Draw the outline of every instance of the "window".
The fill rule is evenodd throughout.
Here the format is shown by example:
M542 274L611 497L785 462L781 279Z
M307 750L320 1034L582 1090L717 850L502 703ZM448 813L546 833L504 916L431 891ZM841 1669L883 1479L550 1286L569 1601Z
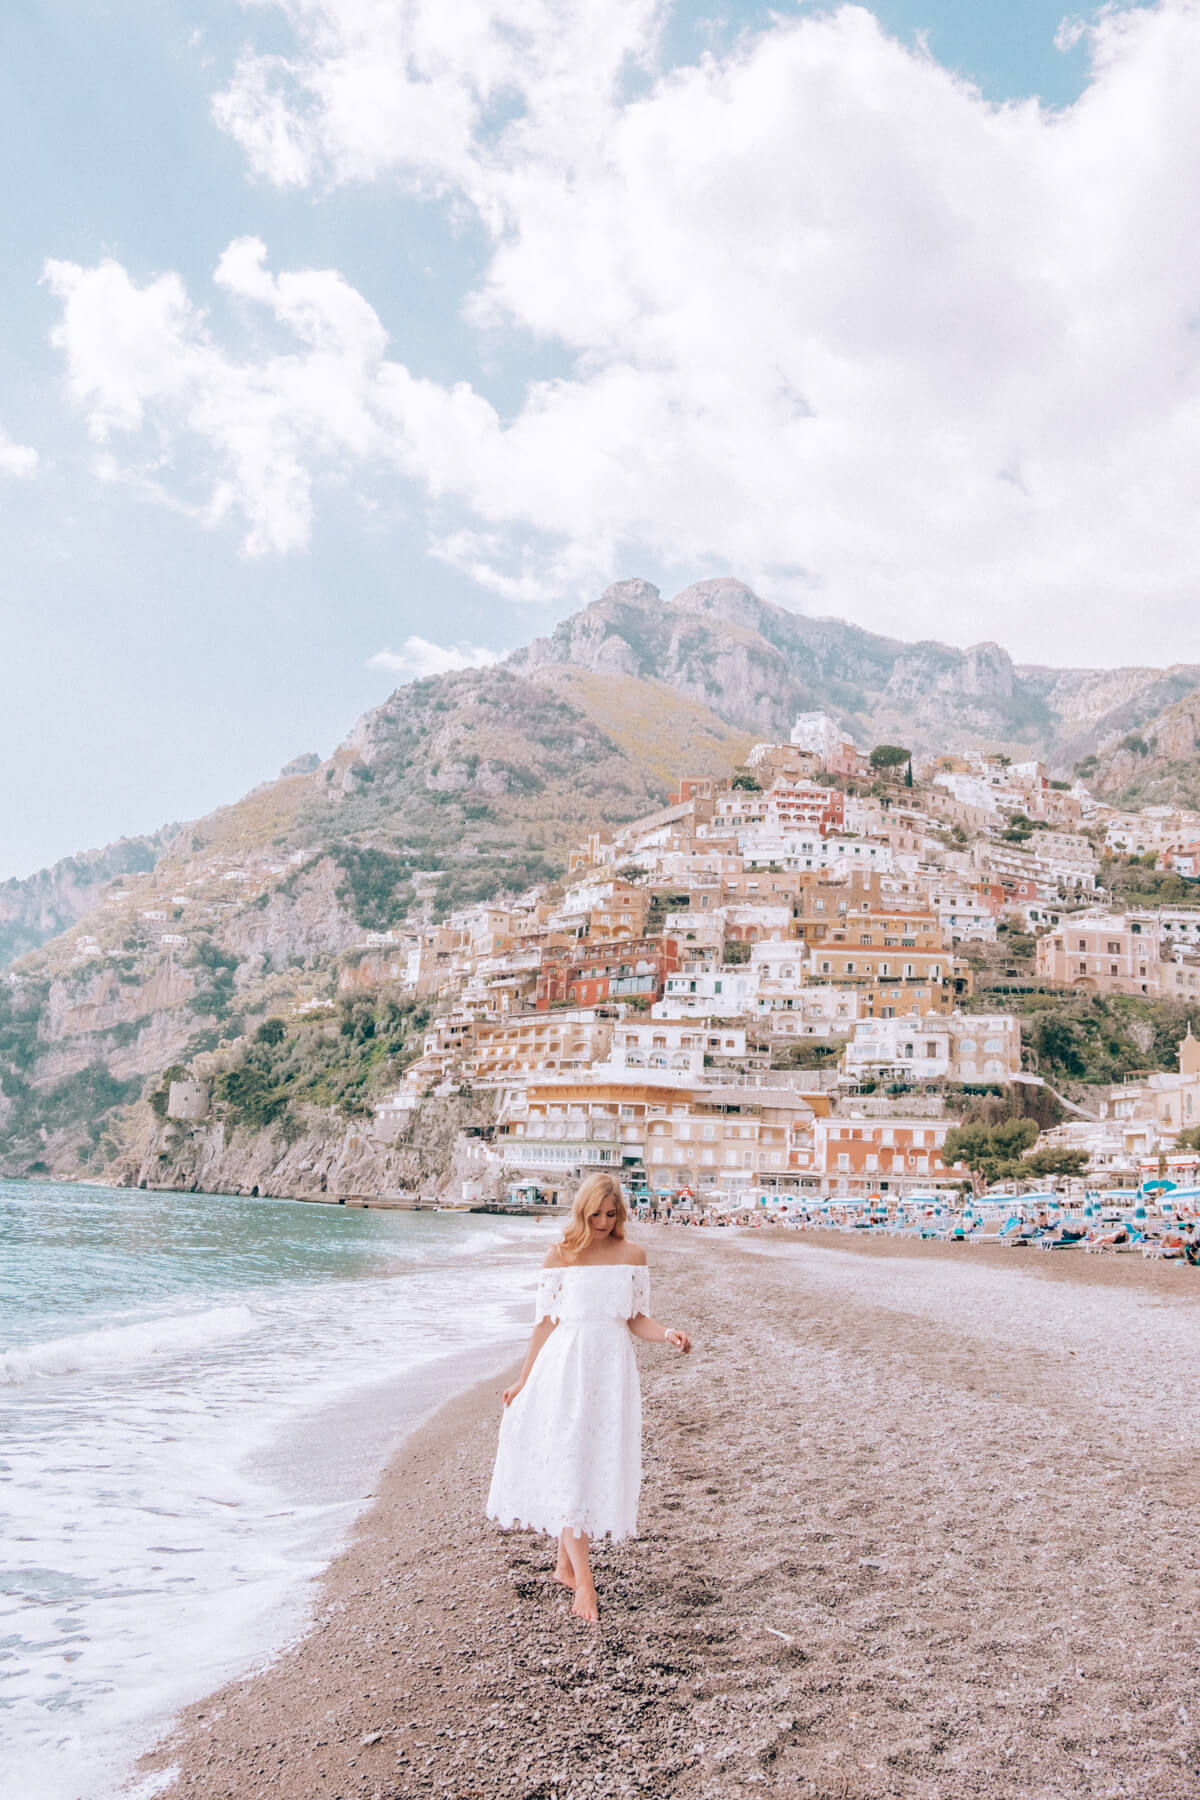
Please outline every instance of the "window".
M1107 946L1108 954L1111 956L1119 955L1121 950L1121 945L1119 941L1108 941Z
M838 1167L839 1171L848 1171L850 1166L850 1158L848 1153L839 1153L838 1158Z
M939 1053L939 1049L937 1041L926 1041L924 1051L925 1059L936 1059Z
M1077 944L1078 950L1082 952L1086 951L1087 947L1086 939L1078 939Z

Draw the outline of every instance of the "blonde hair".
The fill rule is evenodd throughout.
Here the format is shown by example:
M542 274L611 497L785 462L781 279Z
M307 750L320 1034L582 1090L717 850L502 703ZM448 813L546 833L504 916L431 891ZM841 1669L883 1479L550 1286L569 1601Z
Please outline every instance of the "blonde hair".
M628 1213L619 1182L612 1174L598 1172L584 1178L574 1197L570 1218L558 1245L566 1261L574 1261L590 1238L589 1216L599 1203L612 1199L616 1208L616 1220L611 1233L612 1239L623 1240L625 1223Z

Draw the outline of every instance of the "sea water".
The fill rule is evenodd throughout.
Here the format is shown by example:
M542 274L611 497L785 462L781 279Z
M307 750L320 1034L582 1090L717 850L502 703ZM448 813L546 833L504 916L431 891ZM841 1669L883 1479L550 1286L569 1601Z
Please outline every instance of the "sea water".
M98 1800L114 1791L177 1707L278 1648L301 1627L312 1599L312 1577L329 1562L400 1436L444 1397L516 1349L545 1233L530 1221L472 1215L358 1210L288 1201L0 1182L0 1791L27 1800Z

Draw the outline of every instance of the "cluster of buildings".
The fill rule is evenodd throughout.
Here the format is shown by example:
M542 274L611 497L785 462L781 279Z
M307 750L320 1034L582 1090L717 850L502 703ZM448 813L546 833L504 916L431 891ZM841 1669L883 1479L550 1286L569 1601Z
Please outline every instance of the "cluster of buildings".
M1019 1022L1004 1010L975 1010L969 952L1004 929L1038 934L1038 980L1159 995L1189 992L1193 955L1200 970L1200 910L1112 917L1096 905L1098 806L1083 789L1048 779L1043 764L975 753L877 769L834 720L820 713L800 718L789 744L758 744L733 779L685 778L662 811L578 843L564 886L465 909L412 935L376 934L343 982L395 981L435 1012L420 1056L376 1113L379 1132L400 1131L425 1095L484 1090L496 1093L496 1127L463 1149L476 1187L532 1185L558 1199L590 1168L614 1169L633 1187L736 1199L750 1192L908 1195L963 1179L939 1154L955 1118L944 1106L947 1086L996 1091L1023 1073Z

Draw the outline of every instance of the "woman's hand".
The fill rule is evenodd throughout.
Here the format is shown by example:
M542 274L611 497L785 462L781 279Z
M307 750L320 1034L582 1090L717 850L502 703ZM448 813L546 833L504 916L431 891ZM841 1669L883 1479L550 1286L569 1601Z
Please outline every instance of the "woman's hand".
M503 1403L506 1408L510 1406L522 1389L525 1384L525 1379L523 1376L519 1381L504 1391L503 1398Z
M681 1354L688 1354L692 1347L691 1341L688 1335L680 1329L668 1329L664 1335L664 1341L669 1344Z

